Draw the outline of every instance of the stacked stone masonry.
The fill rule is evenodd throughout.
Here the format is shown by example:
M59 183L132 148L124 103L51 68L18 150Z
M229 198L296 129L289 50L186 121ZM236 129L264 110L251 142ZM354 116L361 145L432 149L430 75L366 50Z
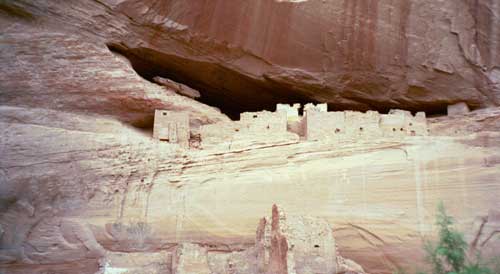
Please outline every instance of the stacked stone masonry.
M423 136L428 135L426 116L424 112L420 112L413 116L411 112L400 110L392 110L387 114L380 114L375 111L369 111L365 113L352 111L336 112L330 112L326 111L326 104L318 106L306 105L304 121L305 125L305 130L304 135L307 140L316 140L333 139L339 141L352 141L385 137L394 138L402 138L406 136Z
M264 111L260 112L248 112L240 114L240 120L201 126L199 131L202 145L205 148L231 143L235 146L243 146L250 143L265 144L270 144L282 141L294 141L305 140L310 141L331 140L337 142L354 142L360 140L370 140L374 138L403 138L407 136L424 136L428 135L426 116L424 112L419 112L415 115L408 111L400 110L392 110L387 114L380 114L375 111L369 111L365 113L353 111L339 111L329 112L326 104L308 104L304 106L304 116L299 115L300 104L289 105L285 104L278 104L275 112ZM189 118L186 114L157 110L155 116L154 138L186 146L189 142L190 131L189 126Z
M166 141L172 143L176 143L183 147L188 147L189 145L190 133L189 116L187 113L179 112L175 112L163 110L156 110L155 113L153 135L154 138L162 141Z
M232 148L239 147L243 147L250 143L256 143L263 144L283 141L286 140L298 140L298 135L288 132L287 127L287 114L283 111L272 112L266 111L260 112L251 112L241 113L239 121L229 122L223 122L215 124L202 126L200 130L201 141L204 148L230 143Z

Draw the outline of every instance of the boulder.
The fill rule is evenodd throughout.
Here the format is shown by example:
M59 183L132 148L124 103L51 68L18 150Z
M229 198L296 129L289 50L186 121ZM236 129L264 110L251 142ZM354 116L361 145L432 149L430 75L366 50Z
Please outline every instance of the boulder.
M450 104L447 108L447 112L448 116L458 116L466 114L470 112L470 110L467 104L463 102L459 103L458 103L451 105Z

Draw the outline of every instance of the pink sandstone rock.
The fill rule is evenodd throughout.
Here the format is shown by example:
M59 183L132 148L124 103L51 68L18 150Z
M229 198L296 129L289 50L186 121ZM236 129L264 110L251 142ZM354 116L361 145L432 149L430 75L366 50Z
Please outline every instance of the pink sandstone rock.
M391 1L350 0L340 1L147 0L55 1L11 0L0 3L0 231L0 273L96 273L101 252L150 253L173 249L179 243L198 242L220 252L232 253L234 263L246 255L234 254L254 245L255 225L271 204L279 203L301 216L323 216L334 229L336 241L342 253L374 273L393 273L395 268L423 263L422 237L435 235L434 210L439 200L443 200L472 244L493 254L500 249L494 235L498 214L487 214L498 208L500 159L500 112L498 108L500 82L499 25L499 1L425 0ZM173 145L152 141L151 132L138 131L136 127L151 129L155 108L189 113L193 127L230 121L212 105L230 114L274 108L275 103L309 102L327 102L336 109L385 110L395 108L444 114L447 106L462 101L472 108L492 106L457 117L429 117L430 136L405 140L358 142L343 146L327 142L307 143L277 143L266 147L256 146L241 150L184 151ZM202 103L150 82L156 76L172 79L200 91Z
M173 274L211 274L208 263L207 256L207 250L204 248L195 244L180 244L176 249L173 256Z
M68 77L68 73L56 73L61 60L70 60L65 67L71 67L81 62L81 57L103 56L107 43L114 50L126 55L142 75L150 79L159 76L182 82L200 91L204 100L230 113L271 109L276 103L312 100L328 103L338 109L385 110L396 108L445 113L447 105L463 101L473 108L498 105L500 80L498 66L500 62L498 25L498 0L477 2L448 0L437 3L431 0L382 1L360 0L330 1L283 1L259 0L250 2L242 0L186 1L127 0L81 1L75 4L46 1L34 3L18 0L2 6L3 45L19 45L2 48L2 68L17 68L3 70L1 79L3 93L17 96L2 96L3 104L30 104L31 95L45 88L52 93L65 94L79 86L87 92L85 103L98 94L118 89L106 90L110 85L98 80L102 74L87 73L75 66L73 70L83 77ZM92 48L80 53L72 46L86 43L92 44ZM107 63L93 58L93 67L108 67ZM59 54L48 54L43 48L58 47ZM42 33L34 27L33 20L44 26ZM38 100L37 104L49 107L49 101ZM130 101L124 99L119 102L130 107ZM58 102L69 108L64 99ZM40 72L42 77L36 77L33 72ZM46 58L31 57L30 53ZM72 109L80 108L73 103Z

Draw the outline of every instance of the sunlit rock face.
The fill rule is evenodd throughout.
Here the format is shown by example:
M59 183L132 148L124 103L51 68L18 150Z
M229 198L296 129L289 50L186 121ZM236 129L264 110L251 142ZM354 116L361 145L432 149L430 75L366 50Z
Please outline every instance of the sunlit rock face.
M498 22L499 4L495 1L391 1L387 0L305 1L301 2L260 0L256 1L199 1L124 1L115 8L142 24L151 25L176 37L176 46L167 51L161 39L148 40L150 48L123 41L138 57L148 59L147 52L163 59L162 66L182 76L187 76L209 92L209 86L219 86L222 81L233 79L238 75L217 76L196 75L183 71L169 55L204 62L206 67L219 63L257 86L263 95L262 101L269 95L280 96L280 92L331 103L338 108L381 109L398 106L419 110L443 111L445 104L456 101L464 101L475 107L499 103L497 66L500 61L498 53ZM253 87L228 82L223 87L239 97L252 92ZM254 100L248 101L247 109L254 106Z
M12 22L10 27L0 38L1 51L0 61L3 65L0 69L0 104L9 106L52 110L113 117L117 120L139 127L151 127L155 109L168 109L191 113L193 123L203 124L229 120L226 116L213 108L177 94L174 91L149 82L140 77L132 68L130 62L122 56L111 53L104 44L97 45L77 34L40 30Z
M106 42L113 50L124 53L143 76L151 79L157 76L169 78L197 89L202 93L202 100L236 116L243 110L259 110L273 107L275 103L297 101L313 101L328 102L334 108L375 109L384 111L396 107L422 111L445 113L447 105L463 101L473 108L499 104L500 63L499 44L499 21L500 5L498 1L413 0L397 1L384 0L306 1L241 0L191 1L169 0L117 0L66 2L15 0L2 7L3 20L23 22L32 27L44 24L43 32L71 33L81 37L70 43L91 42L98 48L103 48ZM47 62L52 63L65 57L56 55L55 59L29 60L17 66L26 66L32 63ZM5 28L10 30L13 23L7 23Z
M144 265L169 274L173 251L189 242L209 253L208 267L218 267L209 256L215 252L225 253L228 260L245 269L248 262L241 257L255 242L255 226L274 203L282 205L289 214L324 218L331 225L339 252L361 264L370 273L391 273L398 267L413 267L422 261L422 238L435 236L434 216L437 203L442 200L473 248L494 256L500 248L497 234L500 187L500 120L499 103L499 1L364 0L326 1L161 0L43 1L14 0L0 2L0 222L0 273L94 273L103 269L139 269ZM154 141L150 136L155 108L188 113L192 128L227 121L245 110L274 109L275 103L306 102L328 102L331 109L386 110L392 107L443 114L449 105L464 102L472 109L488 106L493 107L456 116L429 119L430 136L408 138L401 140L368 140L346 144L323 142L292 142L241 149L183 149L176 145ZM176 90L147 81L155 78L175 81ZM137 257L135 266L127 261Z
M372 141L343 145L321 142L305 142L243 150L183 150L179 146L157 142L119 124L98 120L109 132L94 132L33 124L11 120L2 122L1 167L2 231L2 262L21 264L66 264L100 258L106 252L158 252L174 248L177 244L186 242L201 243L211 251L238 251L252 246L255 241L255 227L261 217L267 215L270 204L279 203L291 214L322 217L329 221L341 253L355 260L371 273L390 273L399 266L413 266L422 259L422 238L435 236L434 215L437 202L443 201L473 246L493 252L498 249L498 237L489 237L494 232L500 187L498 183L500 156L498 127L500 115L496 109L463 115L459 125L454 118L430 120L431 134L444 136L410 137L402 141ZM86 116L77 116L74 120L84 121ZM65 114L58 113L61 120L68 119Z

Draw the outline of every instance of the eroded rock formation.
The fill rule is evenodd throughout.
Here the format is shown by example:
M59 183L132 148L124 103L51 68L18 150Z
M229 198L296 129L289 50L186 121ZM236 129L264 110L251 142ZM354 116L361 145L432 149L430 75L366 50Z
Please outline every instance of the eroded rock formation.
M156 268L151 262L170 253L156 266L170 272L174 249L184 243L194 243L208 254L208 267L214 272L249 271L254 265L250 258L255 244L255 225L274 202L305 218L321 216L332 226L338 249L373 273L390 273L398 267L411 267L422 261L421 238L434 235L434 208L441 199L458 221L473 249L481 249L494 256L500 245L497 236L500 158L499 62L499 1L433 0L257 1L229 0L202 1L158 0L43 1L13 0L0 2L0 256L0 271L11 273L96 273L106 255L112 268ZM247 111L274 110L275 103L328 102L331 110L386 110L397 108L434 114L446 112L447 106L462 102L472 109L489 106L493 107L464 114L428 119L429 135L393 140L373 138L341 145L329 142L280 142L255 146L185 150L176 145L154 141L151 137L155 109L187 113L193 129L230 121L227 116ZM291 243L285 232L275 233L276 259L290 253ZM160 76L195 89L201 94L158 85L149 81ZM336 269L340 271L352 263L347 260ZM135 265L121 264L133 260Z
M362 264L370 273L389 273L398 266L414 266L421 256L421 236L433 236L435 207L439 200L443 200L471 241L481 234L481 245L494 250L498 246L497 239L484 229L479 235L472 225L498 205L499 138L498 129L499 111L492 109L469 113L465 116L429 119L430 136L412 137L401 140L368 140L340 146L336 143L308 142L267 146L244 150L184 150L176 145L156 141L112 119L91 117L55 111L36 116L24 109L3 106L1 119L2 135L0 146L2 229L1 247L2 268L28 266L33 271L45 264L71 268L99 258L103 251L124 252L160 252L185 242L203 243L208 249L228 252L243 250L255 243L255 225L271 203L278 202L298 215L325 217L333 227L338 246L344 254ZM240 257L235 255L227 258L239 265ZM494 224L494 217L488 218L488 224Z
M260 222L265 225L258 227L256 246L263 249L258 251L260 256L258 261L261 265L258 269L263 269L265 273L277 273L282 274L295 273L299 274L312 273L337 273L337 267L336 248L330 225L325 221L320 219L308 217L296 216L285 216L287 215L274 204L271 218Z
M498 32L500 5L497 0L487 1L446 0L442 2L414 0L394 1L385 0L305 1L284 1L262 0L248 2L243 0L192 1L168 0L80 1L76 3L50 1L34 2L23 0L2 3L3 38L19 46L2 49L3 68L18 68L2 71L2 85L5 91L17 90L15 99L2 98L4 103L29 102L29 96L40 89L55 90L50 80L58 73L53 69L64 64L65 73L57 76L57 83L67 89L74 87L86 90L87 100L95 95L95 87L110 87L117 92L119 84L85 81L97 76L109 78L110 74L86 72L76 65L92 60L97 64L85 63L93 67L114 67L98 57L106 55L106 44L114 51L125 55L141 75L151 80L157 76L188 84L202 93L202 100L218 107L231 114L273 108L276 103L302 101L328 102L337 109L380 110L386 111L391 108L403 108L416 111L445 112L448 104L463 102L474 108L499 104L500 58L498 49L500 36ZM31 80L17 86L20 74ZM74 110L79 107L72 104L64 104ZM31 53L46 57L38 60ZM120 103L131 102L129 96ZM88 49L71 45L87 45ZM34 71L41 74L29 77ZM46 53L47 46L53 53Z
M129 274L142 273L183 274L300 274L317 273L334 274L338 273L365 274L363 268L351 260L342 258L337 250L330 225L324 220L312 217L286 215L282 209L274 205L272 209L272 215L261 219L257 228L255 244L244 251L224 252L215 250L209 251L209 247L191 243L183 243L178 245L170 252L149 253L145 252L126 253L110 252L102 255L100 273L113 273L121 271Z
M174 81L157 76L153 78L155 82L168 88L179 94L192 98L198 98L201 96L199 92L185 85L178 83L174 82Z

